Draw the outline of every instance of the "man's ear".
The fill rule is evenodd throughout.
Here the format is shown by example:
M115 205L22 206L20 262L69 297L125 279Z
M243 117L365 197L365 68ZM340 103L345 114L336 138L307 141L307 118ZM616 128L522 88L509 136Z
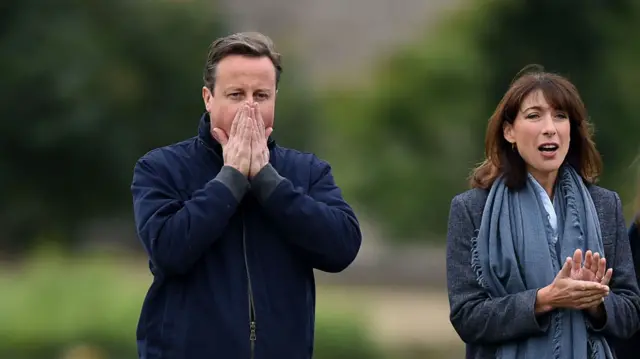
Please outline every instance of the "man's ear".
M513 125L505 121L503 127L503 135L506 141L507 141L512 144L516 142L513 127Z
M205 107L207 112L210 112L211 110L209 104L213 96L213 94L209 88L205 86L203 86L202 89L202 95Z

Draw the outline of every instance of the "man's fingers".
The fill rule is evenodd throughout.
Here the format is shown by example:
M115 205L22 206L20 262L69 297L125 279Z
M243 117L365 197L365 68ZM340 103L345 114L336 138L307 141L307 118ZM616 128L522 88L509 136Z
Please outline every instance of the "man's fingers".
M258 148L260 140L259 137L256 122L255 120L251 122L253 123L253 124L251 128L251 136L252 146L256 146L256 150ZM257 154L257 150L256 152L252 152L253 154Z
M229 135L229 137L233 137L237 135L237 132L246 107L245 106L241 106L236 113L236 114L232 123L231 129Z
M269 136L267 135L266 135L264 122L261 113L260 108L258 103L256 103L255 106L256 118L256 122L258 129L258 133L261 138L265 138L265 139Z
M242 129L242 133L240 138L241 144L241 155L244 157L250 159L252 150L251 143L251 122L248 117L249 113L247 109L247 116L244 117L243 122Z
M243 114L238 121L239 121L237 137L239 142L243 148L247 146L248 141L246 140L248 135L250 139L250 132L248 132L248 120L249 114L248 109L245 104L243 111Z
M265 137L268 138L271 134L273 132L273 128L271 127L270 127L266 129L265 132Z
M250 122L251 128L251 137L252 141L256 141L258 140L257 131L257 115L254 107L252 106L250 110L251 116L251 124Z
M253 120L251 117L251 110L247 108L247 117L245 118L243 139L246 145L249 146L251 145L253 134L252 135L254 125L253 124Z
M226 146L228 142L228 137L224 132L224 131L219 128L214 128L212 131L212 135L222 146Z
M247 105L248 107L247 114L248 112L248 118L252 121L256 120L255 119L255 111L253 106L251 105Z
M236 116L232 125L231 133L229 134L229 138L238 138L236 137L242 138L245 132L245 128L244 123L246 122L247 112L247 104L243 104L239 109L236 114Z

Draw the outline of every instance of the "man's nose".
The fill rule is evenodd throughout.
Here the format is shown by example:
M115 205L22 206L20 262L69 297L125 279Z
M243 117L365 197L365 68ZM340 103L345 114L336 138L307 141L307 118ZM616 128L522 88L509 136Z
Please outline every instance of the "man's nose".
M257 99L258 94L253 92L248 92L246 97L247 99L247 103L251 105L253 105L257 103L258 102Z

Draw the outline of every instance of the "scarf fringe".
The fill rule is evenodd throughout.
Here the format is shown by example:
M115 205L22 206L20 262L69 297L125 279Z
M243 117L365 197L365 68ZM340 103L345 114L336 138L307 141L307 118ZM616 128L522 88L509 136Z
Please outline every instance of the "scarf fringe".
M553 315L554 334L552 338L553 350L553 354L555 359L561 359L561 345L562 335L563 311L556 311L555 315Z
M475 230L475 235L471 239L471 265L474 272L476 276L476 280L483 289L485 289L490 298L492 297L490 287L487 283L483 273L478 252L478 240L479 230Z
M588 341L589 359L598 359L598 353L599 355L598 347L593 338L589 338Z
M571 218L564 219L570 221L572 227L577 230L579 234L577 240L580 245L584 245L584 233L579 214L576 197L580 195L574 191L575 187L571 185L576 181L582 181L582 178L574 178L573 171L564 170L566 171L562 171L562 177L559 182L565 195L564 196L566 200L566 205Z

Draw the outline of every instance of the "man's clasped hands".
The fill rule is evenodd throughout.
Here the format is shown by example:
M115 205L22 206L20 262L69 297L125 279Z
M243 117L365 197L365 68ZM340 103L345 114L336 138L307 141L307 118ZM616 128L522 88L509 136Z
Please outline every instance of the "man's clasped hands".
M233 167L244 175L250 178L255 177L262 168L269 163L269 150L267 146L267 141L273 129L270 127L266 129L257 103L245 103L239 108L233 121L231 127L229 134L219 128L213 128L211 132L213 137L222 145L224 164Z
M603 313L601 306L605 298L609 293L609 283L612 277L612 268L606 269L606 260L597 253L593 254L589 249L584 256L584 264L582 251L579 249L574 252L573 258L567 257L562 268L555 278L552 284L539 290L537 304L538 312L546 312L556 308L584 309L593 316L600 317Z

